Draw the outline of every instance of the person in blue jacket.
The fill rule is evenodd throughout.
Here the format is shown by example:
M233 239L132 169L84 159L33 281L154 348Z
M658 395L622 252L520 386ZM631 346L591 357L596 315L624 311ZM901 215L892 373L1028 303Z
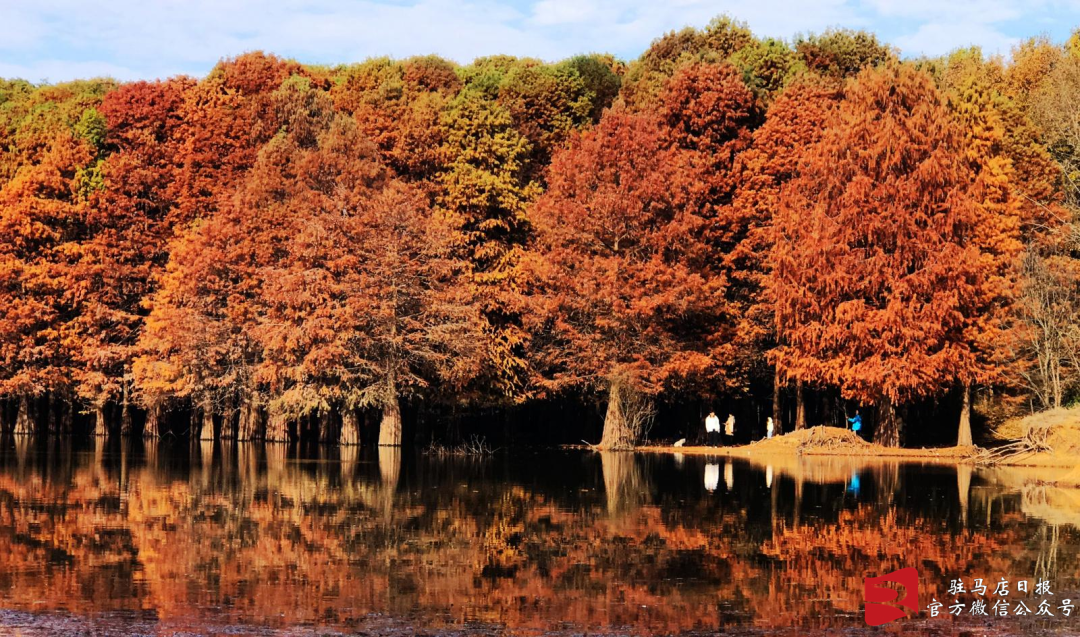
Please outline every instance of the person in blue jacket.
M847 419L851 426L851 431L858 433L861 429L862 425L862 421L861 416L857 409L854 417Z

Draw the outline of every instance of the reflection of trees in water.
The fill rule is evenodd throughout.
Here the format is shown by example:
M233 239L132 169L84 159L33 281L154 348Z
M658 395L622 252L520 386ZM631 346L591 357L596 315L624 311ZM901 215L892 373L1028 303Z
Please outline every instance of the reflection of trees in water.
M971 465L961 464L956 467L958 491L962 524L966 526L968 518L968 513L970 498L970 488L973 469Z
M378 487L378 501L377 508L385 514L390 514L394 506L394 500L400 477L402 459L401 454L401 448L396 446L379 446L378 451L378 463L380 475L380 481Z
M1039 551L1035 569L1035 578L1044 579L1052 582L1056 580L1057 570L1057 561L1060 538L1058 525L1040 526L1038 543Z
M514 482L476 478L459 464L429 464L424 470L441 478L417 483L412 468L403 477L400 450L378 454L378 466L342 455L339 462L289 460L285 445L239 446L203 465L203 447L193 450L190 469L170 476L147 450L130 449L127 488L87 456L59 458L71 478L53 481L0 468L0 596L13 608L69 608L75 612L151 609L162 618L195 616L214 607L238 621L342 623L371 612L418 613L429 622L491 622L539 632L567 623L584 627L636 626L647 632L709 630L750 621L764 628L795 624L806 627L857 624L863 575L909 565L915 554L932 595L958 574L1029 575L1040 554L1023 548L1030 529L1018 515L999 518L993 531L943 531L940 521L872 503L840 511L836 519L804 516L800 524L776 515L776 502L761 502L760 519L749 514L747 497L772 497L759 490L738 487L729 494L651 505L649 459L618 453L600 455L605 494L588 493L569 503ZM1062 542L1054 558L1059 573L1079 573L1075 543ZM791 484L777 471L769 493L790 498Z
M380 446L378 449L378 462L382 486L392 494L397 487L399 481L401 468L401 447Z
M900 464L893 462L875 465L872 471L877 484L877 498L880 505L891 506L894 504L896 495L900 487Z
M197 459L197 463L200 469L201 487L206 488L210 485L213 478L214 466L213 460L214 444L212 440L200 440L192 439L193 451L198 454Z
M920 592L923 606L934 596L943 601L949 578L980 576L988 578L1020 576L1030 573L1031 556L1016 551L1015 547L1023 544L1024 530L1017 525L993 533L965 530L958 533L942 532L939 521L891 509L883 514L878 505L864 504L853 510L842 511L836 524L780 526L773 538L762 546L762 553L778 561L786 575L782 579L805 586L805 596L780 596L763 602L768 612L779 619L777 623L819 627L811 617L835 612L858 613L862 603L862 578L867 575L877 575L910 566L918 566L922 575Z
M1060 539L1060 526L1070 526L1075 529L1080 527L1080 489L1068 487L1062 488L1039 484L1027 484L1021 490L1021 510L1027 515L1044 520L1046 524L1040 527L1034 540L1039 552L1035 569L1037 577L1052 581L1056 579Z
M342 482L347 482L356 479L356 473L358 464L360 457L360 447L356 445L345 445L338 447L338 451L340 464L340 477Z
M14 436L15 451L18 464L19 475L24 475L27 469L27 461L31 447L34 441L31 436L21 435L19 436Z
M1061 572L1075 577L1075 572L1070 567L1062 569L1061 556L1066 547L1070 547L1076 543L1076 535L1080 528L1080 488L1069 486L1058 486L1040 481L1033 481L1034 475L1022 469L1003 468L986 473L986 479L997 487L991 495L983 495L988 510L987 521L991 520L990 510L996 505L998 511L1003 513L1008 510L1007 499L1019 497L1019 510L1025 517L1042 521L1031 537L1030 542L1036 552L1034 576L1054 581ZM1062 534L1067 534L1067 540L1062 541Z
M600 454L608 513L613 515L633 511L642 505L647 498L649 491L644 471L638 461L638 454L619 451L601 451Z

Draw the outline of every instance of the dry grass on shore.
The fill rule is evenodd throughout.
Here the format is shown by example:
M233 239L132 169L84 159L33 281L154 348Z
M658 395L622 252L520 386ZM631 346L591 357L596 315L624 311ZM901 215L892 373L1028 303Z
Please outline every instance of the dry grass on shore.
M1075 467L1072 471L1049 482L1056 484L1080 486L1080 407L1054 409L1007 421L995 430L994 437L1002 442L1014 445L1022 442L1030 451L1019 455L1004 464L1038 467Z
M973 447L924 448L917 449L886 447L860 438L855 432L843 428L824 426L816 426L744 445L731 447L690 447L652 446L642 447L640 451L743 457L763 455L847 456L851 457L890 458L918 460L962 461L970 458L978 451Z

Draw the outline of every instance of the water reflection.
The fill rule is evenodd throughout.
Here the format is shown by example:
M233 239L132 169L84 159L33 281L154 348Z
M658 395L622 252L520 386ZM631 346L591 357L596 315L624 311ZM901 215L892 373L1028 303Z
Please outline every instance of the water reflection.
M704 476L704 485L706 490L711 492L716 490L719 483L719 476L720 474L719 465L715 463L707 463L705 467Z
M477 626L519 632L690 632L861 627L862 577L916 565L922 574L921 603L943 598L951 577L1052 577L1058 593L1077 589L1079 499L1074 491L1029 484L1011 474L940 466L862 464L840 459L771 458L764 462L593 452L505 454L486 459L438 459L392 448L345 450L268 445L92 440L84 446L23 438L2 441L0 453L0 606L44 617L109 613L118 621L190 628L239 624L279 628L323 626L346 630L369 629L373 616L436 630ZM972 619L933 625L942 632L970 630ZM896 629L922 633L927 626L913 622Z

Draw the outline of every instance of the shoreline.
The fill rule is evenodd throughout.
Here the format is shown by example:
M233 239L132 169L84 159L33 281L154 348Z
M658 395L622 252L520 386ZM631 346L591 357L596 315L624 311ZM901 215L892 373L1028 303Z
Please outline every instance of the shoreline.
M951 463L959 463L971 461L982 448L976 447L965 448L957 447L935 448L901 448L877 450L805 449L795 447L783 448L764 448L756 442L730 447L687 446L679 447L660 445L649 445L634 448L635 452L662 454L679 454L699 456L750 458L772 456L783 456L827 458L875 459L921 461L935 461Z
M980 456L990 449L977 446L925 447L919 448L885 447L862 439L848 429L819 426L741 445L722 447L696 446L646 445L634 448L636 452L655 454L679 454L693 456L743 458L747 459L796 458L803 457L874 461L878 460L959 465L1025 467L1055 469L1080 467L1080 455L1042 451L1023 454L994 463L980 462Z

